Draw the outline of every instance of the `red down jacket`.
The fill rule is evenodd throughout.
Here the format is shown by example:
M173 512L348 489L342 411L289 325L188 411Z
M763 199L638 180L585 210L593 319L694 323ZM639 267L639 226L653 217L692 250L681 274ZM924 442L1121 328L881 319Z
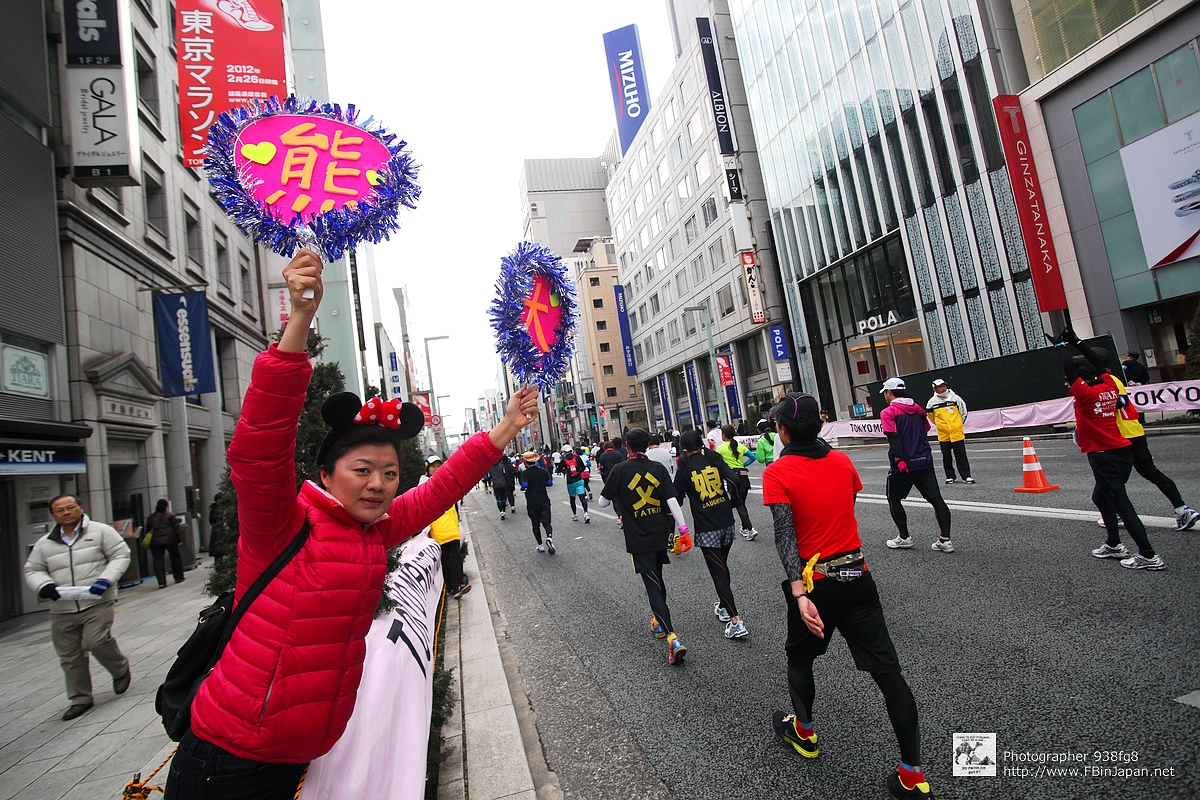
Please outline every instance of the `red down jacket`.
M328 752L341 735L353 710L365 655L365 637L372 622L385 579L387 551L437 519L480 480L501 455L484 432L472 437L426 482L396 498L383 518L364 529L333 497L309 481L296 496L294 452L298 422L312 370L305 353L280 352L275 345L257 357L237 427L227 455L239 502L239 539L236 595L240 598L297 533L305 516L311 524L308 542L247 610L218 664L199 691L192 707L192 724L195 735L238 756L263 762L304 763Z

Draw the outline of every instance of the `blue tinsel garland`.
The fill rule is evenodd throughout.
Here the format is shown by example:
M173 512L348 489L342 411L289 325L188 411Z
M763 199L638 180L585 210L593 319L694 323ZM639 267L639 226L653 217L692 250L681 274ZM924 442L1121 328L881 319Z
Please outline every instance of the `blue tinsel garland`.
M361 241L381 242L399 228L400 207L414 208L421 192L416 180L418 168L404 142L388 131L372 117L360 123L355 105L323 104L290 96L282 102L275 97L250 103L221 114L209 130L205 165L214 198L239 228L275 252L288 257L315 238L325 257L334 261ZM385 145L391 155L388 165L378 171L380 178L371 200L360 202L356 208L335 209L315 217L308 225L311 233L304 231L298 215L286 221L279 212L255 200L238 180L235 156L237 137L245 127L256 120L281 114L300 114L328 118L356 126Z
M569 371L571 358L574 352L574 333L578 319L575 290L560 257L541 245L522 241L512 252L501 259L501 272L496 284L497 294L488 311L495 332L497 352L519 382L537 386L544 390L556 383ZM555 330L556 339L548 352L543 354L536 346L522 320L526 300L533 287L534 277L541 275L548 281L552 290L560 299L562 314L561 322Z

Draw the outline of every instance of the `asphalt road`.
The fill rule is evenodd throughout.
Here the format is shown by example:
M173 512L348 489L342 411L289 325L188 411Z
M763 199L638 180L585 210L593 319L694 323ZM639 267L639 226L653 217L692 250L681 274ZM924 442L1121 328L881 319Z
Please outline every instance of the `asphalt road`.
M896 533L884 505L868 495L883 495L886 455L878 446L850 450L865 485L857 510L864 550L880 591L889 628L919 707L924 761L937 798L1179 798L1200 796L1200 709L1175 700L1200 689L1200 635L1200 529L1182 533L1151 526L1150 538L1170 567L1164 572L1134 572L1088 554L1104 538L1090 501L1091 479L1086 462L1069 440L1036 443L1048 477L1062 489L1041 495L1013 494L1022 477L1020 443L970 443L975 486L942 487L953 507L953 555L930 550L937 533L931 509L915 506L908 510L916 548L890 552L882 542ZM752 496L751 515L762 535L755 542L736 541L730 559L735 596L751 636L729 642L711 610L715 595L699 551L675 557L665 574L674 623L690 652L682 667L668 666L665 645L649 634L649 607L610 510L593 512L591 525L571 522L564 486L553 487L556 556L537 554L521 497L517 513L501 523L491 496L476 490L468 500L474 539L517 658L547 764L567 798L887 798L884 782L899 756L881 697L868 675L857 672L839 635L816 667L818 691L814 714L822 752L817 760L805 760L775 738L769 723L772 710L789 708L785 674L785 605L778 585L783 577L760 494ZM1200 506L1200 437L1168 436L1150 439L1160 466L1177 481L1186 499ZM1002 773L996 777L952 777L954 732L996 732ZM1147 516L1168 517L1173 513L1157 489L1134 474L1129 486L1134 505ZM1050 775L1048 767L1147 769L1150 774ZM1038 759L1052 753L1086 754L1070 764L1004 760L1005 751ZM1003 504L1041 511L977 510L970 503ZM1028 768L1028 774L1003 774L1004 767ZM751 475L757 490L761 467Z

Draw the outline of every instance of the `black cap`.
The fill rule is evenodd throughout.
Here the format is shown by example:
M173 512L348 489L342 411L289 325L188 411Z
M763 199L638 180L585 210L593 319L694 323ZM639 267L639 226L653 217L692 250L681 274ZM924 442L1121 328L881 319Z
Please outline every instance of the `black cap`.
M1141 353L1137 351L1133 350L1127 351L1127 355L1136 358L1140 357Z
M801 413L819 415L820 411L818 402L812 395L805 393L787 393L771 410L771 414L775 419L787 422L795 421Z

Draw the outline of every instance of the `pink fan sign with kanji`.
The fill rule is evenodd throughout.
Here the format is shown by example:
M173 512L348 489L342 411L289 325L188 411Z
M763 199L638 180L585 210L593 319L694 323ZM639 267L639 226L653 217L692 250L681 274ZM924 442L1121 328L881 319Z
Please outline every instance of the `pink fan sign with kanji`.
M535 347L542 353L548 353L557 339L557 331L562 319L563 312L560 300L557 295L553 293L550 282L544 276L538 275L533 278L531 291L525 300L522 320Z
M323 117L298 114L281 114L261 118L247 125L238 136L234 156L239 181L255 200L278 212L278 218L289 220L298 217L303 224L331 210L357 207L358 203L370 200L391 155L387 147L372 134L348 123Z

